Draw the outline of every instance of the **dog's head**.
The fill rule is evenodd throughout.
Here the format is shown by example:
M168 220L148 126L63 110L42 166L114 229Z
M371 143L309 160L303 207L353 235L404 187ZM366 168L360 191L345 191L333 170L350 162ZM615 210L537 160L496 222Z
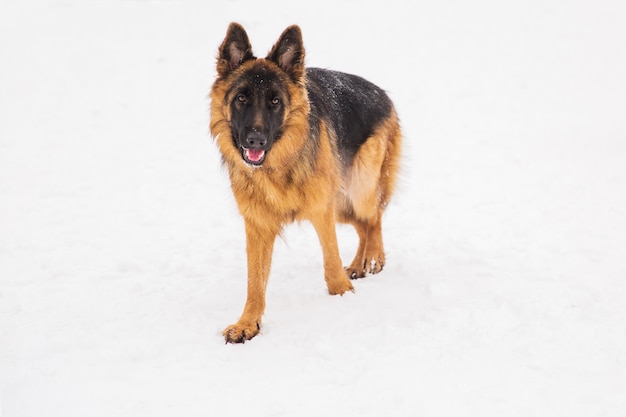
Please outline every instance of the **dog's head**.
M233 151L248 165L257 167L263 164L271 152L273 145L284 135L289 114L294 110L294 102L301 103L306 101L306 93L304 77L304 50L300 28L294 25L287 28L270 51L266 58L257 58L253 55L251 45L247 34L243 27L237 23L230 23L226 36L219 49L217 61L217 78L211 91L211 130L214 136L230 136L229 141L234 149L227 149L226 143L220 143L220 148L225 157L230 160L234 159Z

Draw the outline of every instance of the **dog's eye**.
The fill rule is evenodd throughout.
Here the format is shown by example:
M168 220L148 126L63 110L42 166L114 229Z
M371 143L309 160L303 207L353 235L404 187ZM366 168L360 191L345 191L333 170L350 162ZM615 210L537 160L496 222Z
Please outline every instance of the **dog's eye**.
M280 98L276 97L274 97L273 99L272 97L271 104L275 106L279 104L280 104Z
M237 100L241 103L245 103L247 100L247 99L246 95L242 94L240 94L237 96Z

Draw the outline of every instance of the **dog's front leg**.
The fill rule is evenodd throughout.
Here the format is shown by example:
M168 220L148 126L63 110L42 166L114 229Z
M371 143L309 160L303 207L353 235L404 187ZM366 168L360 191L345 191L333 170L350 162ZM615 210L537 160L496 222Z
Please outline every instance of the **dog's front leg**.
M243 312L238 322L226 328L223 333L227 343L242 343L251 339L259 333L261 326L261 322L265 307L265 294L269 275L274 243L278 232L264 227L259 227L246 219L245 225L246 235L246 246L248 270L247 299Z
M325 211L314 214L310 219L318 235L322 249L324 265L324 275L328 290L331 295L341 295L348 291L354 291L352 284L344 271L339 253L335 225L335 206L331 206Z

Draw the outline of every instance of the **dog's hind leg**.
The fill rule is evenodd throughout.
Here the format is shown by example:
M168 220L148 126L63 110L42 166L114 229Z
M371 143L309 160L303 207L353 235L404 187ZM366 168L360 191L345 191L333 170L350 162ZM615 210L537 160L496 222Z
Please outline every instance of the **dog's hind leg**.
M346 268L346 272L351 279L362 278L368 273L376 274L382 270L385 264L385 256L382 238L382 226L381 224L382 210L375 217L366 221L357 219L353 219L351 222L355 228L359 237L359 246L355 256L350 266Z
M397 118L394 113L365 142L359 149L345 177L344 200L341 205L340 220L352 224L355 228L359 236L359 247L352 263L346 268L346 272L350 278L362 278L368 273L374 274L380 272L385 264L385 256L382 237L382 215L394 189L399 165L399 159L401 135Z

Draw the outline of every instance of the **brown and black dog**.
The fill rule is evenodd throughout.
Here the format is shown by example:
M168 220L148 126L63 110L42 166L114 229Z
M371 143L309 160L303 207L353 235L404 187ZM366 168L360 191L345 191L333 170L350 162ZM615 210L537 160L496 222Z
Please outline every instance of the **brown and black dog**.
M401 132L394 106L384 91L361 77L334 71L303 66L305 54L300 27L293 25L284 31L266 58L255 58L247 34L241 25L231 22L217 56L217 77L210 92L211 106L210 130L221 152L239 210L245 221L248 279L247 300L240 320L223 331L227 343L242 343L259 334L265 306L265 295L275 239L285 225L295 221L309 220L317 232L323 252L324 276L330 294L342 294L353 289L350 279L380 272L385 264L381 227L381 217L394 189L400 162ZM339 254L335 228L335 222L350 223L355 227L360 240L356 255L350 266L344 269Z

